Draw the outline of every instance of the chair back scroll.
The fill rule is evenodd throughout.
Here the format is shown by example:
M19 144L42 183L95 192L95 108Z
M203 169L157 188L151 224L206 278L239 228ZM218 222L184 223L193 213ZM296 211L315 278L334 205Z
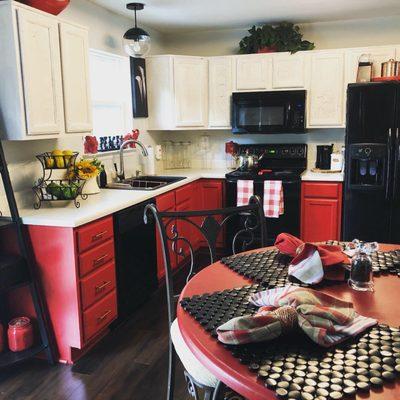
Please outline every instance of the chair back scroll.
M248 205L211 210L172 212L159 212L154 204L147 205L144 212L144 219L146 224L150 215L154 217L162 244L162 249L165 273L168 307L168 315L170 326L174 320L176 315L174 286L172 277L171 254L175 254L179 257L184 255L184 247L189 253L189 270L186 280L187 281L194 275L195 250L192 242L178 230L179 221L183 221L195 231L199 233L208 250L210 265L217 260L217 243L219 235L227 224L235 218L239 218L242 223L240 228L234 234L231 245L231 254L244 251L258 239L261 247L265 247L267 234L264 214L261 199L257 196L252 196Z

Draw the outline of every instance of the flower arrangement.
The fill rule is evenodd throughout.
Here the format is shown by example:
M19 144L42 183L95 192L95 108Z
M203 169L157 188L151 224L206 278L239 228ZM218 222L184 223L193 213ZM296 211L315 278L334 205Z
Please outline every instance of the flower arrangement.
M79 179L86 180L97 177L103 169L101 162L97 159L82 159L69 169L69 179Z
M123 138L123 140L124 142L128 140L133 139L137 140L139 136L140 132L138 129L133 129L131 133L126 134ZM127 147L131 148L135 148L137 146L133 143L132 143L127 146Z

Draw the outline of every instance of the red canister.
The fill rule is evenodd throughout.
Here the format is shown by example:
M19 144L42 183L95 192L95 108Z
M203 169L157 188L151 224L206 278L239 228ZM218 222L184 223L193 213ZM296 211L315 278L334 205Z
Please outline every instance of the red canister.
M9 322L8 333L8 341L9 349L14 352L22 351L32 347L33 343L33 329L31 321L28 317L19 317L14 319Z

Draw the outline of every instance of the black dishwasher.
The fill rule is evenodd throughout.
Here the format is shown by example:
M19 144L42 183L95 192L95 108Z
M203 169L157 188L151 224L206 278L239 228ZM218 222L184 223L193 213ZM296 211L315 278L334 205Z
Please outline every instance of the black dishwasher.
M117 282L118 310L119 318L120 322L125 319L135 311L138 307L144 303L157 288L157 271L155 225L153 221L146 225L143 218L145 205L151 203L155 203L154 198L147 201L125 209L114 214L115 251Z

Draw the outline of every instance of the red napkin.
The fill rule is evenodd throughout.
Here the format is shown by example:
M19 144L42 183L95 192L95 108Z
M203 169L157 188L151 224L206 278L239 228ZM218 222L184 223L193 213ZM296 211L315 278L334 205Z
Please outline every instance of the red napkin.
M294 257L289 267L289 274L294 276L304 282L312 284L320 282L324 278L332 280L344 280L345 271L341 265L350 263L349 259L343 252L340 246L330 245L318 245L304 242L292 235L287 233L282 233L277 236L275 245L281 253Z

